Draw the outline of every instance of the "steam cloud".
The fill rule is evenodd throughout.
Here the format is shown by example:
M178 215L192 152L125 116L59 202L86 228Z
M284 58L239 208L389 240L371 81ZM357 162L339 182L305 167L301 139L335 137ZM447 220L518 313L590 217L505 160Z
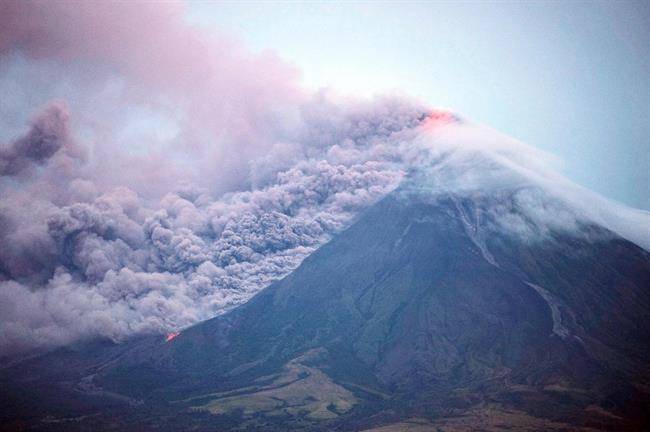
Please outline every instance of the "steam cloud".
M0 149L0 354L63 344L97 335L118 340L136 333L176 330L211 317L249 299L253 294L296 268L304 258L351 222L358 213L392 190L414 169L424 169L435 193L471 193L481 189L517 186L517 202L542 226L554 223L570 230L581 217L594 220L648 248L650 235L637 227L648 226L648 214L617 206L599 197L578 198L586 193L555 173L544 154L493 132L452 118L431 116L432 109L399 96L363 101L340 98L324 92L309 95L297 85L297 71L271 54L252 55L236 42L187 25L182 4L27 2L10 1L0 4L0 89L14 81L16 71L24 72L13 97L0 102L0 114L16 114L22 106L35 107L32 88L41 89L44 98L57 97L66 101L47 102L19 137L7 140ZM139 125L123 114L144 111L158 120L146 129L173 129L171 136L122 137L118 131ZM519 216L504 209L499 218L508 230L525 236ZM549 218L548 197L536 194L540 187L562 202ZM63 78L65 85L53 92L49 75Z

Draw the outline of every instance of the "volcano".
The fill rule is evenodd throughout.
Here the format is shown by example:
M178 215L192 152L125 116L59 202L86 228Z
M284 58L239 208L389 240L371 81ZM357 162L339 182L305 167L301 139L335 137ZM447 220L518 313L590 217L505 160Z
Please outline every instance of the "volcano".
M295 271L261 291L243 306L175 334L138 336L119 343L103 340L80 343L6 365L1 372L4 400L0 413L4 430L371 430L375 431L532 430L642 430L650 428L650 253L599 223L582 219L566 230L552 221L564 217L565 204L542 188L514 181L506 187L461 191L440 187L438 176L412 174L402 185L357 217L351 225L305 259ZM522 196L535 197L552 217L543 224L528 211Z
M261 292L248 303L227 314L188 329L173 338L158 336L139 338L120 344L101 342L71 347L23 362L2 371L6 389L29 388L44 394L36 413L50 413L52 423L39 423L47 429L59 428L58 418L75 418L71 428L86 424L107 425L117 421L121 427L179 427L169 413L200 428L271 429L277 428L358 430L383 425L444 428L507 425L535 430L577 428L634 429L648 425L649 296L650 256L645 250L596 226L582 226L580 236L555 233L541 242L528 243L491 232L489 214L490 197L435 197L407 186L397 190L366 212L357 222L305 260L295 272ZM13 410L27 416L21 395L10 391ZM107 401L111 403L103 415L92 416ZM5 426L19 424L4 411ZM54 398L65 398L67 403L55 407Z

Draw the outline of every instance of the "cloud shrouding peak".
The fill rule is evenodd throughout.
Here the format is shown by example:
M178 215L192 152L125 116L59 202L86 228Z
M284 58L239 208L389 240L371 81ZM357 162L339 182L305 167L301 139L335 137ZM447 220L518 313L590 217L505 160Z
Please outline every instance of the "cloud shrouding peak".
M350 223L357 214L398 186L412 171L425 171L432 193L459 193L516 186L542 187L563 203L574 198L565 191L579 191L545 163L547 156L515 141L399 96L357 101L322 93L308 94L298 87L296 70L271 54L253 55L232 40L186 25L181 4L29 2L7 1L0 6L0 67L0 87L11 80L15 95L0 102L0 111L16 115L24 107L36 113L25 130L0 145L0 353L65 344L83 338L98 336L119 340L135 333L173 331L211 317L247 300L260 289L294 269L306 256ZM589 196L588 203L600 202L602 213L585 212L584 198L563 224L570 229L573 219L585 216L611 227L648 217ZM524 192L518 200L544 224L543 205ZM123 135L123 130L174 130L170 135ZM616 230L642 243L637 229ZM52 73L65 83L57 88L52 82ZM25 78L15 84L16 70ZM66 102L47 102L53 97Z

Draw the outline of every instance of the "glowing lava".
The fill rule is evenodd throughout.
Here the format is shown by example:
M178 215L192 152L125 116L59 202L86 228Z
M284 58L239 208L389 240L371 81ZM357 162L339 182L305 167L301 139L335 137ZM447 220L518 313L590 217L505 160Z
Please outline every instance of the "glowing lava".
M459 121L459 119L456 115L451 112L440 110L435 110L430 113L425 120L423 124L424 128L429 129Z
M170 342L171 341L179 335L180 335L180 332L171 332L173 333L169 333L166 338L166 342Z

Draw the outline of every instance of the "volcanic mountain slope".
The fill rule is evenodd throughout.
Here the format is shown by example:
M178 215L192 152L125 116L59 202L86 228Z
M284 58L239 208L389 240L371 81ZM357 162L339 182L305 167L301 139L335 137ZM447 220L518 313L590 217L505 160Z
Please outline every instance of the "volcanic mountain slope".
M508 214L521 214L511 192L483 194L432 194L407 183L370 208L349 228L304 260L298 269L231 312L187 329L167 342L163 336L142 337L120 344L101 342L70 347L5 368L1 373L7 399L2 415L6 429L35 424L39 429L276 430L497 430L507 427L519 430L640 430L650 427L650 315L650 253L596 224L582 224L571 230L549 230L526 236L505 230L494 208L508 208ZM521 216L535 233L535 223Z

